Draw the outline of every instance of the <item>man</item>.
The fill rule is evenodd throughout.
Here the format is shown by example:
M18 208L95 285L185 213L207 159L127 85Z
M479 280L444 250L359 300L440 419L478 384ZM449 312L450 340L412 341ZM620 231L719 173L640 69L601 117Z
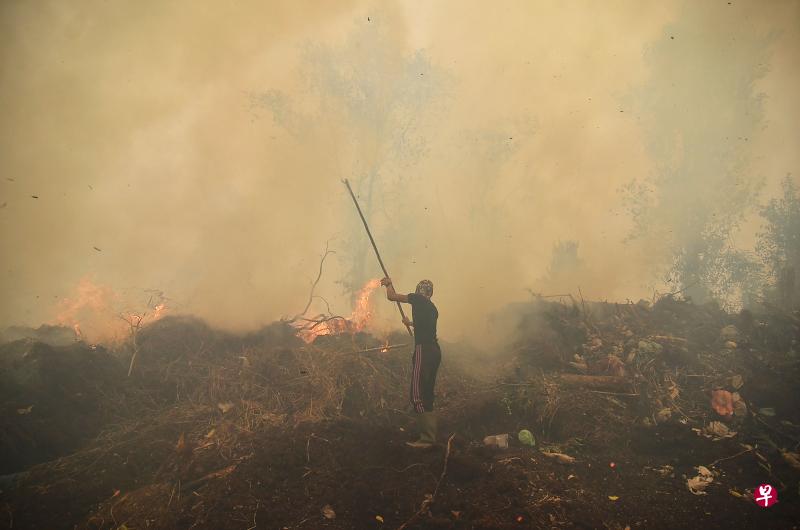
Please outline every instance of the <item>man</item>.
M410 303L412 307L412 320L404 319L403 323L414 328L415 348L412 360L412 371L410 397L415 413L420 436L416 442L406 442L411 448L429 448L436 442L437 420L433 410L435 380L441 359L441 353L436 334L438 310L431 300L434 285L428 280L423 280L418 283L415 293L405 294L397 294L390 278L384 278L380 283L387 288L387 299L394 302Z

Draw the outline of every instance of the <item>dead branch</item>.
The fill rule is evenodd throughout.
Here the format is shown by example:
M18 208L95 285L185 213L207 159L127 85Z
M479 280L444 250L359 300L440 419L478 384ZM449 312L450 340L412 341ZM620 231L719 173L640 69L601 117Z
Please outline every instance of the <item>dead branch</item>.
M439 479L437 482L431 501L435 500L436 495L443 480L446 474L447 470L447 466L451 449L452 440L455 436L455 433L452 433L448 439L446 451L444 460L443 469Z
M301 319L308 322L313 323L308 329L313 329L319 325L326 322L334 320L340 320L347 321L344 317L336 315L332 315L330 316L321 316L317 319Z
M257 527L256 518L258 510L260 506L260 501L257 501L255 509L253 513L253 525L246 530L253 530Z
M676 295L681 294L691 288L695 286L699 283L699 280L696 280L696 281L680 289L673 292L667 293L661 296L659 299L663 299L675 296Z
M448 439L442 472L437 482L433 494L426 494L419 510L407 521L398 528L398 530L403 530L418 520L423 515L429 511L430 507L434 502L440 486L447 472L447 466L451 449L451 446L455 433L452 433Z
M233 464L225 468L208 474L202 477L187 483L184 487L188 490L189 489L197 489L199 486L212 479L219 478L223 478L231 474L236 468L238 464Z
M306 449L306 459L307 463L310 462L310 442L312 438L324 441L328 443L330 443L330 441L324 438L317 436L313 433L311 433L307 440Z
M331 308L330 307L330 303L323 297L318 295L314 295L313 298L322 300L325 303L326 307L327 314L331 314L332 312Z
M321 258L319 265L318 275L312 283L307 303L303 311L294 316L289 322L293 322L304 316L308 311L315 297L314 292L317 285L321 278L323 270L324 263L329 254L335 254L335 251L329 250L329 242L326 242L325 250Z
M584 299L580 286L578 286L578 290L581 300L582 307L585 320L587 317L588 319L588 314L586 310L585 300Z
M403 344L391 345L381 346L370 348L355 351L354 353L365 353L375 351L386 351L394 349L407 346L410 344L404 343Z
M140 315L130 313L119 317L127 323L128 323L132 349L132 354L127 377L131 376L139 350L137 340L138 333L142 325L144 318L147 313Z
M742 451L731 456L726 457L718 459L713 462L706 467L710 468L723 461L729 460L750 452L754 450L754 448L750 447Z
M578 290L581 301L582 309L583 320L586 326L592 330L599 337L603 340L603 335L597 327L592 320L590 312L587 309L583 295L580 286L578 286ZM575 303L574 298L572 303Z
M610 392L594 390L589 390L589 392L594 393L606 395L624 396L628 396L633 397L638 396L641 394L635 393L626 393Z

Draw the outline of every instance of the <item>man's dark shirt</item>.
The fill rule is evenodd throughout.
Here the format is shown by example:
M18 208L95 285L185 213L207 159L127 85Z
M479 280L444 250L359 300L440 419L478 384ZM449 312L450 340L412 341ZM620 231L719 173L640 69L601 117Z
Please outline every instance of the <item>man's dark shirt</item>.
M412 307L412 319L414 326L415 344L437 344L437 339L436 333L438 316L438 310L431 300L425 296L414 293L408 294L408 300Z

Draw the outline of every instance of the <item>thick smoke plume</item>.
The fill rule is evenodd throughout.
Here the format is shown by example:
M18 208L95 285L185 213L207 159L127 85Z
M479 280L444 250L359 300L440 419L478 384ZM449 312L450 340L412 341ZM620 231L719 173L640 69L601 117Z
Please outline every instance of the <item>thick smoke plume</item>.
M114 291L114 315L146 310L154 290L165 294L170 312L193 313L225 328L250 329L302 309L326 243L336 251L317 289L339 314L350 314L352 294L366 281L381 275L340 179L353 180L398 289L410 291L420 278L432 279L442 314L439 331L445 339L483 332L487 313L537 294L581 293L588 299L633 300L670 289L674 271L681 287L704 277L702 258L715 248L720 259L750 255L759 229L758 205L775 196L785 174L800 175L800 101L798 2L661 2L643 9L639 2L597 3L503 2L496 6L458 2L240 2L228 4L173 1L151 4L90 2L5 2L0 5L0 174L1 325L54 323L83 280ZM379 304L378 328L399 327L393 306ZM708 280L691 293L700 298L729 294Z

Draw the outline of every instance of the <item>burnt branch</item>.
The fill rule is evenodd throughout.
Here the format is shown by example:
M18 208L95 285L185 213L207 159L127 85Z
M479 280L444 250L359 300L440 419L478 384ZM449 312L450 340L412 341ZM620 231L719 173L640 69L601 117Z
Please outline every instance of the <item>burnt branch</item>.
M315 295L314 292L321 278L325 261L328 256L335 253L335 251L329 250L329 242L326 242L326 247L319 264L318 274L316 278L312 283L307 303L303 311L297 314L287 322L291 323L301 319L308 311L314 299L319 298L323 300L328 307L328 312L330 315L330 306L324 298Z
M140 315L132 313L124 314L120 315L120 318L128 324L131 342L132 354L127 375L127 378L131 376L139 350L137 339L139 331L141 328L145 317L147 314L146 312Z

